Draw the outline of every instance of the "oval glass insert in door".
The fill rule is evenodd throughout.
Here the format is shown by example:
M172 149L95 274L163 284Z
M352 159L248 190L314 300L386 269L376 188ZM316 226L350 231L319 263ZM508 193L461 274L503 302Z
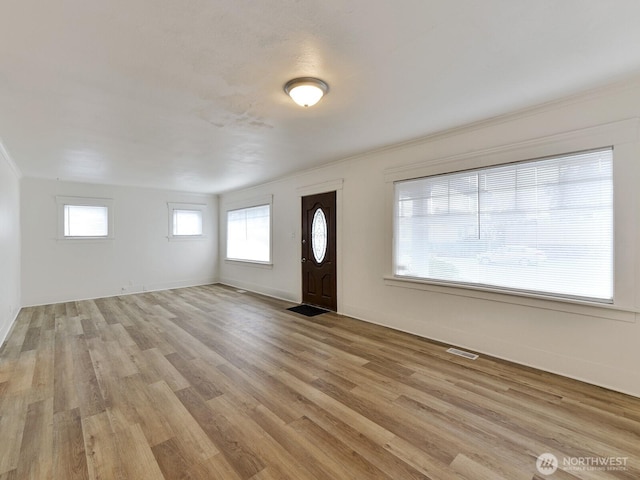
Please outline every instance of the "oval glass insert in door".
M312 252L317 263L321 263L324 259L326 254L328 237L327 236L327 220L321 208L317 208L313 217L311 231Z

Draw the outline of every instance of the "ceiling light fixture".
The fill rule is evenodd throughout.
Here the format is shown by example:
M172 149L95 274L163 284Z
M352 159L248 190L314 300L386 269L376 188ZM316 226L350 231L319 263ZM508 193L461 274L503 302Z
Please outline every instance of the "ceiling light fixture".
M297 104L304 107L309 107L314 105L319 102L322 97L327 93L329 89L327 84L323 81L319 79L311 77L303 77L290 80L284 85L284 90L293 100Z

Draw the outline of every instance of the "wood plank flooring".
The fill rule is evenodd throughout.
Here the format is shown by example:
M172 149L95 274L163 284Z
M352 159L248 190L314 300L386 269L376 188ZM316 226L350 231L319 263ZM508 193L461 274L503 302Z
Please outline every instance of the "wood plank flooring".
M640 478L640 399L486 357L472 361L445 353L447 346L331 313L309 318L284 310L290 304L218 285L24 308L0 354L0 479L222 479L227 480L412 479L561 479ZM535 466L539 454L554 453L561 466L553 475L543 476ZM583 463L617 457L617 471Z

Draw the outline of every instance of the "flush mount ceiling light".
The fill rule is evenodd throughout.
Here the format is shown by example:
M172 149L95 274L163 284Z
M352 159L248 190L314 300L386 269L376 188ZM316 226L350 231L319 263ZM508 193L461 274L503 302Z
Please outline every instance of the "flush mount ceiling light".
M319 102L322 97L328 92L328 85L323 81L319 79L311 77L302 77L291 80L284 85L284 90L293 100L297 104L304 107L309 107L314 105Z

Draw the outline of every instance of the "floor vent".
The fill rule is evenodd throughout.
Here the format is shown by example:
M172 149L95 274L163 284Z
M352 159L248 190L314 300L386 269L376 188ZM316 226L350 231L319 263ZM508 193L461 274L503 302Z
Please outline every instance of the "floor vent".
M475 360L479 357L477 356L479 355L464 351L454 348L450 348L446 351L449 353L466 358L471 360Z

